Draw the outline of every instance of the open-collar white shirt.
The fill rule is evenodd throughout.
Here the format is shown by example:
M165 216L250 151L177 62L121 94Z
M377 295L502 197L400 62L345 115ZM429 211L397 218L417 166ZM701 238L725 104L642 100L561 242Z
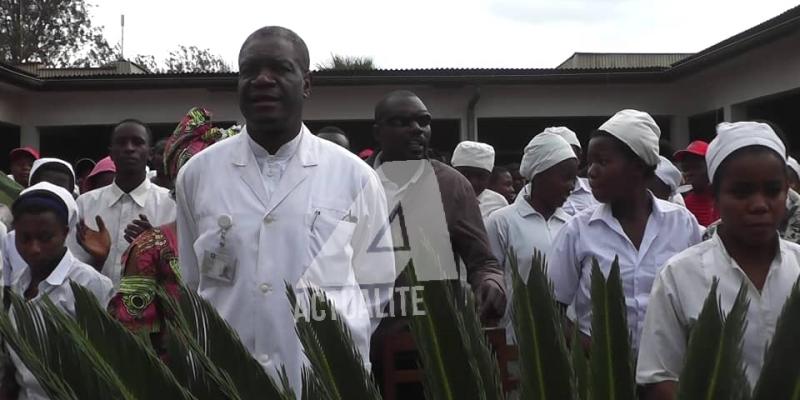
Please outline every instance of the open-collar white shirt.
M659 273L654 283L646 318L638 359L636 378L638 384L647 384L665 381L677 381L682 370L691 328L695 324L710 290L714 278L719 279L717 294L722 312L726 315L730 311L741 285L745 285L749 302L746 318L747 323L744 334L742 354L748 380L753 388L763 367L765 352L775 332L777 322L784 304L800 274L800 245L780 239L779 250L772 262L762 290L758 290L746 274L727 251L720 237L715 233L712 238L688 249L670 259Z
M139 218L140 213L145 215L152 226L159 226L175 221L176 215L176 206L167 189L152 183L148 179L144 179L142 183L129 193L125 193L115 182L108 186L91 191L80 196L77 200L79 212L88 227L97 231L95 217L100 215L111 237L111 246L108 257L103 265L102 273L111 279L115 286L119 283L122 269L121 257L130 244L124 239L124 232L128 224ZM78 232L72 232L73 238L68 241L69 248L78 259L87 263L91 261L89 256L78 244L74 236Z
M648 219L642 240L638 249L632 243L613 214L609 204L601 204L594 208L585 210L568 221L555 237L548 254L548 274L553 283L556 301L569 305L574 303L578 326L583 333L591 336L591 283L592 259L596 258L603 274L607 278L614 258L619 257L620 273L626 306L628 326L634 349L638 349L639 340L653 282L657 273L670 257L701 241L701 234L694 216L685 208L656 198L651 193L652 210Z

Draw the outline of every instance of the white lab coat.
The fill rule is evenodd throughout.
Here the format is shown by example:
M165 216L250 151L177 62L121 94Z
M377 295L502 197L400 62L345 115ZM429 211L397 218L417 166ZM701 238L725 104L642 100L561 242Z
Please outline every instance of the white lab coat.
M369 344L372 328L364 306L374 306L370 298L365 299L358 289L366 287L365 282L391 287L394 281L395 272L385 196L379 178L367 164L341 147L312 135L304 125L299 145L271 196L267 195L261 172L248 142L246 127L241 134L216 144L191 159L181 171L177 180L178 228L180 262L183 281L213 304L222 317L237 331L244 345L277 382L277 369L285 366L292 388L300 395L302 365L307 362L296 334L294 315L286 296L285 281L297 288L302 278L311 285L325 288L339 312L346 312L344 319L368 367ZM236 273L231 283L223 283L203 275L200 267L206 251L216 249L220 240L219 217L228 215L233 222L226 234L226 247L237 259ZM381 302L385 302L391 293L383 292Z

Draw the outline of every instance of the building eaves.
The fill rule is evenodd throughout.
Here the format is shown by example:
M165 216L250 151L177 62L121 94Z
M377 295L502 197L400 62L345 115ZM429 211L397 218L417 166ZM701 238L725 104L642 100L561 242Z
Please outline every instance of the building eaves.
M24 88L29 89L40 89L45 82L29 72L22 70L6 64L0 63L0 81Z
M800 30L800 6L796 6L773 18L718 43L673 64L668 72L672 75L677 75L691 72L730 56L741 53L766 42Z
M604 69L662 67L663 68L669 67L674 63L694 54L692 53L608 53L586 52L576 52L555 68L560 69Z

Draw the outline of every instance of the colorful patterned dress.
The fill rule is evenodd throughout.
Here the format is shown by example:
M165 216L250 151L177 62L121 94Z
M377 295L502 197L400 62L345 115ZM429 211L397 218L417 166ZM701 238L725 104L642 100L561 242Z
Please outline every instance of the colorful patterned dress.
M135 239L123 256L122 262L125 267L118 292L112 299L108 307L110 314L133 332L144 337L148 337L159 355L163 358L165 354L164 339L165 324L164 317L164 309L157 299L159 286L175 299L179 294L179 276L177 252L177 240L173 224L147 230Z

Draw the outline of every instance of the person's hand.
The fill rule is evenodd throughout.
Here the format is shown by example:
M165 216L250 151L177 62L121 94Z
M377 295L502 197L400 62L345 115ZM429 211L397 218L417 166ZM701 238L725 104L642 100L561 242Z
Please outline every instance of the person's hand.
M152 228L152 226L146 216L142 214L140 214L138 219L131 222L126 228L124 232L124 237L127 242L131 243L143 232Z
M97 231L93 230L87 226L82 219L77 228L77 240L80 245L93 259L92 265L96 268L101 269L110 252L111 244L111 240L110 235L101 217L98 215L95 219L98 229Z
M479 314L482 322L486 326L496 326L499 320L504 315L506 304L506 297L504 292L500 286L495 280L489 279L483 279L478 284L475 292Z

